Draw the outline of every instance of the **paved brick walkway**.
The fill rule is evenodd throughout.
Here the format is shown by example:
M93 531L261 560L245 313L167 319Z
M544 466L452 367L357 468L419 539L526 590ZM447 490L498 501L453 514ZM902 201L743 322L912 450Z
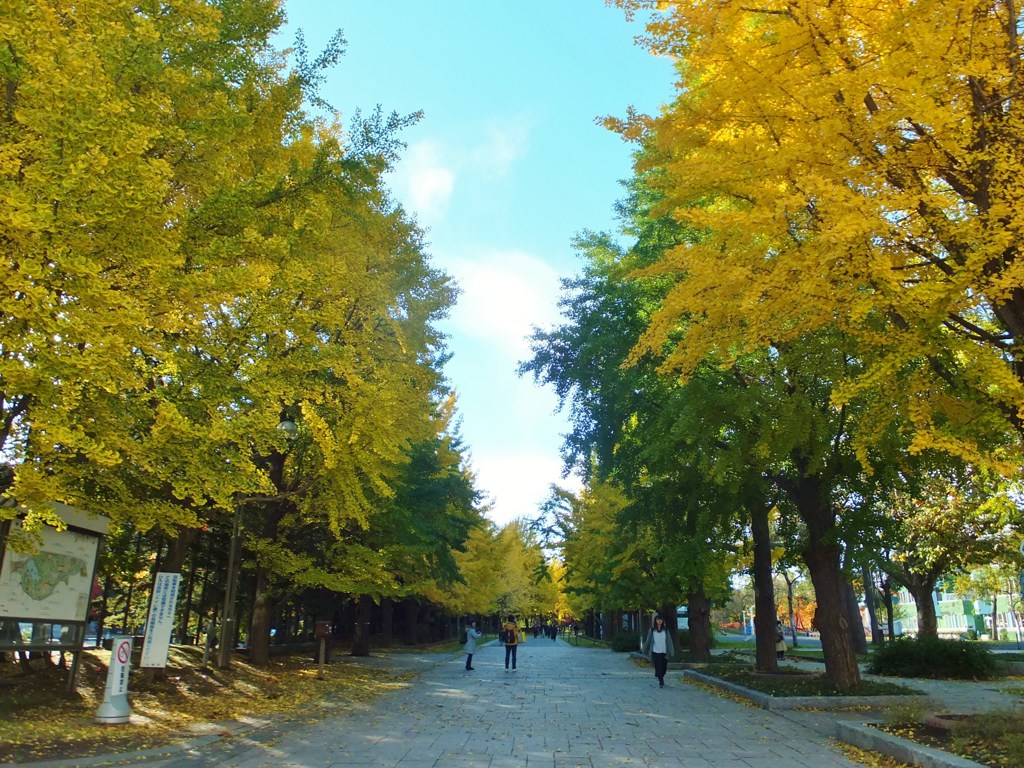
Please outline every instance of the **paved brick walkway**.
M659 689L649 667L637 667L623 654L571 647L560 641L532 639L520 648L518 672L503 671L503 649L493 644L477 650L474 673L464 671L462 658L443 657L404 689L383 695L369 708L313 723L272 723L242 736L176 755L173 759L145 764L181 768L231 767L238 768L343 768L347 766L402 768L453 767L457 768L653 766L688 768L854 768L825 735L794 721L717 696L680 682L678 673L670 672L666 688ZM124 755L117 765L140 765Z

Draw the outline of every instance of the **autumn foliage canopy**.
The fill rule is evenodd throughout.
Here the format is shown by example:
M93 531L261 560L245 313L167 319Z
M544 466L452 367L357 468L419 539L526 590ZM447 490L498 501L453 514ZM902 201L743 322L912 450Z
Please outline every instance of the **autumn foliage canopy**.
M831 326L855 338L866 367L835 390L838 403L864 392L875 399L877 423L861 439L878 435L894 405L916 425L914 450L935 447L973 458L987 444L990 459L1001 457L998 434L1019 433L1024 405L1024 297L1021 256L1024 180L1021 170L1021 18L1016 4L999 0L849 0L839 3L792 0L645 3L621 0L627 11L655 5L659 12L648 28L650 50L679 60L677 96L658 117L634 116L611 124L651 148L648 162L663 169L664 211L705 233L699 242L677 246L649 271L681 277L638 348L659 350L682 319L688 326L684 341L669 352L664 369L689 373L711 353L727 363L745 352Z

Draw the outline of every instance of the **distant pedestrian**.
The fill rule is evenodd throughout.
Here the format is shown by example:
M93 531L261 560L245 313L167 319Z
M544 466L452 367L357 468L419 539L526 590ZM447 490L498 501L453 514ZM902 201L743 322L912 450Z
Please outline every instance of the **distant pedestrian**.
M780 660L784 659L787 648L781 621L777 621L776 645L777 657Z
M557 640L558 632L558 628L557 623L552 622L550 629L550 636L553 642Z
M505 646L505 670L508 671L510 662L512 671L516 671L518 636L519 630L513 615L509 615L503 626L502 633L502 640Z
M467 655L465 667L466 671L473 671L472 661L476 648L476 642L483 634L476 629L476 620L469 620L466 630L466 635L467 639L464 646L464 650Z
M643 646L643 653L653 664L655 675L659 682L659 687L664 687L664 678L667 671L668 656L674 655L673 641L661 615L655 615L652 627Z

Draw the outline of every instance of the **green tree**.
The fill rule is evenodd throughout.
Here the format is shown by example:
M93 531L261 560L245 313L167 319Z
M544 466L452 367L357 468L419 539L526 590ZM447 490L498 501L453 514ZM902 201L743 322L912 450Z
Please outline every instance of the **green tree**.
M973 566L985 565L1007 550L1007 541L1015 538L1021 522L1020 510L997 477L977 469L944 462L923 469L905 490L894 490L884 498L886 521L896 529L889 540L894 543L878 566L911 593L917 606L918 636L937 637L937 623L933 596L937 583L944 577L961 573Z

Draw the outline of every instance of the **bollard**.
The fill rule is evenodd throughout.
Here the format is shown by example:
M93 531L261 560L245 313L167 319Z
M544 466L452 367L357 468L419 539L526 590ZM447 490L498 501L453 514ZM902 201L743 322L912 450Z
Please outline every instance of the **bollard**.
M128 723L132 711L127 698L132 642L132 637L113 637L104 700L95 712L95 722L102 724L119 724Z

